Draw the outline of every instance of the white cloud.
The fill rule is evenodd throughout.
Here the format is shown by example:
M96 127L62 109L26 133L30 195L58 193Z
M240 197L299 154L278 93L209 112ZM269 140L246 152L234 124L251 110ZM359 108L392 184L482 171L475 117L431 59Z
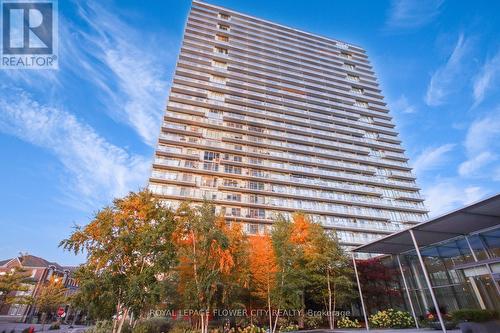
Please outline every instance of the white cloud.
M455 147L455 144L445 144L438 147L433 147L425 149L415 160L413 166L414 172L418 175L425 171L434 169L440 165L445 161L446 155L449 152Z
M486 61L478 74L474 79L473 84L473 91L474 103L473 107L477 106L482 102L485 97L487 91L493 87L495 82L497 78L500 73L500 50L494 57Z
M161 122L168 90L165 71L168 60L164 53L166 49L163 43L149 39L123 20L115 12L111 12L96 2L78 3L79 15L88 29L72 26L70 22L64 21L63 31L65 43L61 49L69 63L64 64L66 73L70 71L74 74L96 86L99 92L96 96L105 107L105 111L114 119L131 127L141 138L143 142L151 146L155 145Z
M421 27L433 21L437 17L440 12L441 6L444 1L442 0L393 0L391 4L387 21L386 26L391 29L412 29Z
M391 107L395 112L408 113L406 114L418 112L414 105L411 105L405 95L401 95L397 100L392 103Z
M4 94L0 99L0 131L13 135L25 141L46 149L56 156L68 173L65 179L64 189L69 199L74 199L72 203L83 209L107 202L112 198L144 186L149 172L150 162L141 156L128 154L125 150L110 143L96 133L94 129L79 120L73 115L61 109L47 105L42 105L35 101L26 93L18 89L9 89L3 85Z
M494 161L500 157L500 112L497 111L481 119L474 121L469 127L464 144L466 152L467 158L459 167L458 171L461 176L475 176L488 177L492 176L495 181L495 174L500 171L500 167L493 165L494 171L487 171L483 170Z
M444 180L435 183L428 188L424 188L423 193L426 199L426 206L429 208L431 217L438 216L451 211L480 200L485 197L487 191L478 186L470 186L462 187L461 185L457 185L453 180Z
M461 176L469 176L480 170L484 166L490 162L495 160L496 156L490 152L486 151L487 152L482 152L476 155L460 164L458 171Z
M432 76L429 83L426 94L425 99L426 104L430 106L436 106L444 104L448 96L459 88L458 80L457 79L460 74L463 67L463 60L468 52L470 42L464 38L463 34L461 34L458 39L453 51L445 65L444 65L435 71Z

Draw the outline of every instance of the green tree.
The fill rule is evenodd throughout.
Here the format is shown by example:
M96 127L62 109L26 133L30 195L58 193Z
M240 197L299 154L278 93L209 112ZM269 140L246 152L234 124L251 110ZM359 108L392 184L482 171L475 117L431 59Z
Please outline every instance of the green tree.
M27 292L31 289L30 287L34 282L30 277L30 276L24 268L15 267L10 271L3 275L0 275L0 304L4 303L13 304L28 304L32 302L31 296L27 295L17 295L17 292Z
M76 253L86 252L87 258L86 267L81 269L79 276L82 283L85 287L80 296L84 296L80 300L88 305L109 310L109 300L103 299L104 295L109 295L114 305L116 315L113 326L113 333L121 332L125 319L133 314L144 316L148 309L161 301L163 280L171 273L171 269L175 264L175 249L172 243L172 234L175 228L175 213L171 210L164 208L159 201L149 191L145 190L137 193L132 193L121 199L115 199L112 206L106 207L98 212L90 223L84 227L77 227L68 239L63 240L59 245ZM90 288L94 285L100 285L104 280L105 294L88 298Z
M207 201L200 206L192 208L188 203L182 204L177 212L178 218L174 240L177 247L179 263L177 270L179 274L179 291L183 298L185 306L199 311L200 327L202 333L207 333L209 315L218 301L223 301L224 295L228 297L237 283L242 283L245 276L237 264L245 252L246 242L239 226L227 226L223 218L215 213L215 206ZM217 296L222 294L222 300Z
M275 283L275 294L281 307L299 309L299 327L304 327L306 299L317 301L324 304L327 311L330 328L334 327L336 305L346 303L352 295L353 285L351 278L352 274L348 259L339 244L335 234L327 231L320 225L311 221L308 216L302 213L294 213L291 221L281 217L275 222L272 234L273 245L278 264L277 283Z
M311 276L316 285L319 292L314 294L323 299L325 306L330 329L334 329L335 325L335 313L338 305L344 305L354 297L354 284L352 280L353 273L351 268L349 259L339 244L335 231L328 232L316 224L311 233L308 241L314 250L308 252L308 264L311 270Z
M42 330L43 332L46 322L47 316L49 313L53 313L57 310L59 306L64 305L68 301L67 294L68 289L63 286L62 278L52 276L49 280L41 284L40 288L34 297L33 304L36 309L42 314Z

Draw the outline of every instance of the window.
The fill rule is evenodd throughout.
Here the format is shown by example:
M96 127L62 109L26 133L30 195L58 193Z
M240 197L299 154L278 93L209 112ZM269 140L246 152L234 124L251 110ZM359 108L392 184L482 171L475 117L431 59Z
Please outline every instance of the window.
M228 173L237 174L241 174L242 172L241 167L237 167L230 165L225 165L224 168L224 172Z
M207 151L205 151L204 154L204 160L208 161L219 160L220 154L218 153Z
M249 163L254 164L258 164L258 165L262 164L262 159L258 158L251 157L250 159L249 157Z
M239 194L227 193L226 196L226 200L232 201L236 201L240 202L241 200L241 194Z
M230 212L231 216L241 216L241 209L239 208L231 208Z
M225 42L229 42L229 37L227 36L217 34L215 37L216 40L218 41Z
M209 91L208 94L208 98L211 99L219 101L224 101L225 99L225 94L220 92Z
M238 187L238 182L236 180L228 179L224 179L224 181L223 185L227 187Z
M251 176L258 177L265 177L265 173L261 170L252 170L254 169L250 170L250 172Z
M249 198L250 203L260 204L264 204L265 202L265 197L263 196L254 195L250 195Z
M221 76L215 75L211 75L210 79L212 83L213 82L221 84L225 84L226 82L226 78Z
M356 82L360 80L359 76L348 74L347 77L348 80L352 81L356 81Z
M215 187L216 185L216 178L212 177L202 177L201 186L210 187Z
M204 162L203 167L204 170L211 171L218 171L218 167L219 165L215 163L211 162Z
M363 116L359 118L359 122L360 121L368 123L373 123L373 117L367 116Z
M254 218L265 218L265 210L263 209L250 209L249 212L249 217Z
M348 48L348 44L347 44L343 42L337 41L336 44L336 46L342 49L346 49Z
M363 101L355 101L354 105L358 107L365 108L369 107L368 106L368 103L367 103Z
M352 59L352 54L351 54L347 52L342 52L341 51L340 56L346 59Z
M227 69L227 63L225 62L214 60L212 62L213 67L224 69Z
M258 229L258 224L248 224L247 226L247 230L249 234L258 234L259 228Z
M350 91L352 93L359 94L363 94L364 90L361 88L356 87L352 87Z
M261 133L265 131L262 128L254 126L249 126L248 129L250 131L258 132Z
M228 54L228 49L219 47L215 46L217 47L214 47L214 52L219 54L226 55Z
M223 111L214 109L210 109L208 112L208 113L207 117L212 118L221 118L223 115Z
M220 19L228 20L230 19L230 15L229 15L225 13L219 13L219 15L218 15Z
M264 183L260 182L256 182L253 181L249 182L249 188L255 190L264 190Z
M230 29L231 28L227 25L223 24L218 24L218 29L225 31L229 31Z
M230 127L234 128L241 129L243 128L242 124L240 124L232 122L227 122L227 126Z
M216 130L206 129L206 131L204 137L208 139L218 140L219 139L222 137L222 133L220 131ZM215 143L211 145L213 146L214 145L218 145L218 143ZM208 141L207 144L208 145L209 145Z
M346 63L344 63L343 67L350 70L354 70L355 69L355 65Z

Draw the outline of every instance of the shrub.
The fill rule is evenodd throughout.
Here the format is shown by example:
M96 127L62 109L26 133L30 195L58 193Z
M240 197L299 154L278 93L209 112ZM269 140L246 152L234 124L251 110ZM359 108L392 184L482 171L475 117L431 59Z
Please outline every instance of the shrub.
M391 309L379 311L375 314L369 317L369 322L370 326L377 328L409 328L414 326L414 321L412 317L408 312L404 311L397 310Z
M295 331L299 330L299 326L295 324L289 324L291 325L284 326L280 326L279 331L282 332L288 332Z
M257 326L253 325L249 325L244 328L238 328L238 333L264 333L267 331L263 328L261 328Z
M464 309L460 310L452 311L452 318L457 321L482 322L498 319L498 313L492 310L470 309Z
M52 323L49 328L49 330L59 330L60 328L60 324L56 322L54 323Z
M155 318L151 318L139 321L135 326L132 331L134 333L164 333L168 332L172 328L172 324L170 320L163 318L153 317Z
M304 321L305 328L310 329L316 329L321 326L321 325L323 321L321 316L305 316Z
M97 321L95 325L96 326L91 327L90 329L86 330L86 333L107 333L112 332L112 321L106 320L102 320L104 321Z
M170 333L190 333L193 331L188 321L182 320L177 320L173 322L172 323L172 327L169 332Z
M337 322L337 327L340 328L361 328L361 324L359 323L357 319L352 320L348 317L341 317Z
M29 333L30 328L28 327L24 329L23 328L22 333ZM16 331L12 330L11 333Z

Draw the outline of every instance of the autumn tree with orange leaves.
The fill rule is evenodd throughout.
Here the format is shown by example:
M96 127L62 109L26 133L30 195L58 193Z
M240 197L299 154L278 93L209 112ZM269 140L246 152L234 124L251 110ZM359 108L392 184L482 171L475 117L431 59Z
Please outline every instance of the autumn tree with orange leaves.
M278 266L276 287L281 298L281 303L285 306L299 309L298 323L301 329L304 325L306 296L324 304L328 314L329 327L333 329L335 308L338 303L345 302L352 294L353 285L349 280L351 275L348 260L338 243L334 232L328 232L320 225L311 221L308 216L302 213L294 213L291 220L281 217L275 222L272 234L273 247L276 254Z
M173 239L177 249L179 263L176 269L179 275L179 281L178 290L186 307L199 311L199 327L202 333L208 332L209 315L218 301L217 295L229 296L235 286L246 284L245 269L240 261L247 257L246 249L247 245L245 237L239 225L227 226L222 216L215 214L215 206L205 201L201 206L193 207L186 203L182 203L177 213L177 225Z
M175 214L172 210L164 208L159 201L149 191L144 190L113 201L113 204L98 211L92 221L84 227L77 227L70 237L61 242L60 246L75 253L86 253L87 261L76 274L79 284L83 286L79 292L84 294L75 296L89 307L108 308L109 301L114 304L116 314L113 326L113 333L120 333L125 321L134 314L136 318L144 315L147 309L165 300L165 295L161 293L161 286L175 264L176 258L171 236L175 227ZM107 300L102 300L96 293L106 295ZM84 286L95 286L97 288L90 288Z
M274 305L272 301L272 292L275 288L276 284L276 275L278 268L271 238L267 235L250 236L249 240L250 246L250 256L249 261L251 276L251 286L252 295L265 302L268 310L268 318L269 328L273 327L272 308Z

